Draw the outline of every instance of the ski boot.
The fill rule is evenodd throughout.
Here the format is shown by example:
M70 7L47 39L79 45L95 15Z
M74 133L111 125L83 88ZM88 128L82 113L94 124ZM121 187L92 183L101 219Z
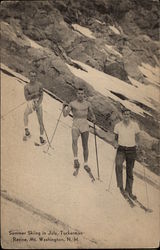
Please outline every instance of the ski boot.
M23 137L23 141L27 141L27 139L31 137L31 136L30 132L28 128L25 128L25 135Z
M132 194L132 190L129 190L125 189L125 191L128 197L135 201L136 199L137 201L137 199L136 195L134 195Z
M78 160L76 160L78 159L74 160L74 165L75 171L73 172L73 176L77 176L78 174L80 165Z
M41 145L44 145L46 143L46 139L45 141L41 135L40 137L40 141Z
M127 198L128 196L128 192L127 194L126 189L125 191L123 187L118 188L120 189L120 193L125 197L123 198Z
M136 195L134 195L131 193L128 194L131 199L135 201L136 199L137 201L137 199Z
M89 176L91 179L93 183L95 180L95 179L91 171L91 170L88 165L84 165L84 168L89 175Z

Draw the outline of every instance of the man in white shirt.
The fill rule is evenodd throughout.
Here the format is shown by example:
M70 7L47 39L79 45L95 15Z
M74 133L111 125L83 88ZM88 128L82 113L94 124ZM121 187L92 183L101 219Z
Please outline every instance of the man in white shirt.
M115 125L114 131L115 135L115 140L114 145L116 149L117 147L116 162L116 173L117 185L120 189L120 191L123 195L128 196L134 200L137 198L132 192L133 180L133 170L134 164L136 157L136 150L138 146L139 136L140 129L137 123L130 118L130 110L125 109L122 111L123 115L123 120ZM125 159L126 161L126 186L124 191L123 184L123 163Z

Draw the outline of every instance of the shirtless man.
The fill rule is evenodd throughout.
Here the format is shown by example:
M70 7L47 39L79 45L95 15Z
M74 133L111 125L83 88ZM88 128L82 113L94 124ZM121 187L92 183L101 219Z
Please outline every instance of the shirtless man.
M43 89L42 85L38 82L36 81L37 73L34 71L30 71L29 76L30 74L30 82L25 85L24 90L24 95L27 102L27 105L24 114L24 118L25 134L23 138L23 140L28 140L26 139L30 136L30 132L28 128L28 117L32 112L36 111L37 116L40 127L40 143L44 145L45 141L43 138L44 131L43 118L42 107L43 93Z
M69 105L65 103L63 105L63 113L64 117L68 116L70 112L71 111L73 115L72 134L72 147L74 158L74 166L75 170L73 174L75 177L78 173L78 172L80 165L78 159L78 139L81 134L84 160L84 168L87 172L93 181L95 180L88 165L88 153L89 155L88 148L89 128L89 126L87 120L88 113L90 112L94 124L96 121L95 116L94 114L90 103L84 99L84 89L80 88L79 88L77 92L77 98L76 100L69 103Z

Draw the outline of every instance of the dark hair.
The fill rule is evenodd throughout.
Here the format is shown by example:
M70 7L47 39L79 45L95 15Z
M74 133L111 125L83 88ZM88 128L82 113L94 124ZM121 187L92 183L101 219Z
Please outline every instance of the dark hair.
M122 109L122 114L126 112L130 112L131 114L131 111L129 109L125 108Z
M80 87L76 90L79 91L84 91L84 88Z
M29 70L29 76L32 72L33 73L37 75L37 72L35 70L31 70L30 72Z

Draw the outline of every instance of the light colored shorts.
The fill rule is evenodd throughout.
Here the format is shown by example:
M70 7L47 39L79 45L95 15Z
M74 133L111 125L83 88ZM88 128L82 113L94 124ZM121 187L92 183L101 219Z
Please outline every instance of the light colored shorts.
M31 113L35 111L34 108L35 103L39 100L37 99L33 99L35 100L28 101L27 104L27 110L30 114ZM41 104L39 107L40 109Z
M74 129L74 133L76 133L78 137L81 133L83 133L89 131L89 127L88 122L87 120L83 118L78 118L80 119L74 119L73 121L72 128L72 132Z

